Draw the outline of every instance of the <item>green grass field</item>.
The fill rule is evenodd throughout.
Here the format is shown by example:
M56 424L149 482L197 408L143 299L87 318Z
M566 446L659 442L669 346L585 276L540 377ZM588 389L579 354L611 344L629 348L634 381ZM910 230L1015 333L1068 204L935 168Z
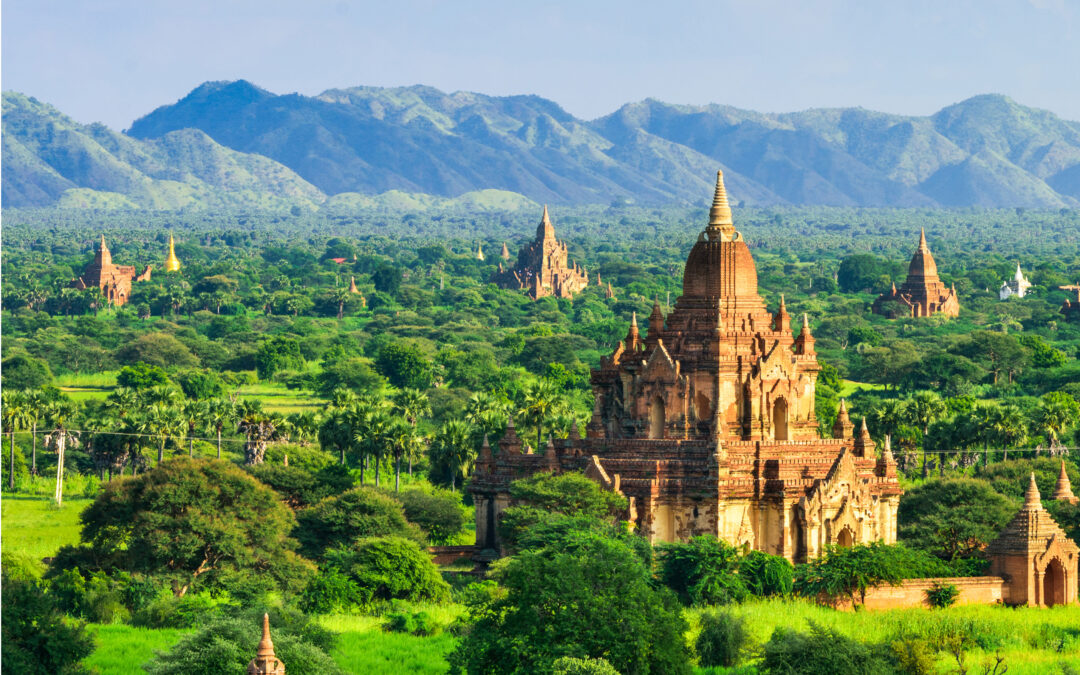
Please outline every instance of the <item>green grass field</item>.
M186 631L175 629L153 629L139 628L121 624L89 624L88 629L95 639L95 651L84 661L85 665L95 669L102 675L145 675L141 666L146 663L154 656L154 651L165 651L178 640Z
M0 504L0 535L4 551L16 552L38 559L54 555L62 545L78 543L80 529L79 516L92 500L88 499L65 499L63 506L57 509L49 498L25 498L5 496Z

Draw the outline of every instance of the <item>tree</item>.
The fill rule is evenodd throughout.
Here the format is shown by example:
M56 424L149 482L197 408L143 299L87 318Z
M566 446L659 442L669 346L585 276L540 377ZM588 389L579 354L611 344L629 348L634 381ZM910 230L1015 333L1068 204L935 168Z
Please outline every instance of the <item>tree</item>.
M270 378L276 373L282 370L298 368L302 367L304 361L300 351L300 345L296 339L280 336L276 336L262 342L255 354L255 359L257 374L260 380L266 380Z
M739 550L730 544L711 535L694 537L687 543L664 543L657 547L658 560L660 565L659 577L662 582L676 593L684 604L697 606L739 602L747 596L747 590L739 573Z
M160 332L142 334L116 351L116 359L124 364L133 365L141 362L165 368L174 367L193 367L198 365L198 359L193 355L188 347L171 334Z
M379 267L372 273L371 277L377 291L391 295L396 295L400 287L402 280L402 273L401 269L391 265L385 264Z
M1041 397L1038 407L1035 412L1034 421L1035 425L1045 433L1052 445L1080 420L1080 402L1068 394L1061 392L1049 392Z
M204 421L208 413L208 407L205 402L198 400L187 400L179 408L180 417L186 428L189 447L189 457L193 457L193 445L196 428Z
M431 412L430 401L426 393L416 389L406 388L399 391L393 399L394 410L403 417L415 430L420 419ZM413 464L416 451L420 448L420 444L410 444L406 451L408 459L408 471L410 478L413 473ZM414 436L412 440L419 440L419 436Z
M862 292L873 288L882 275L889 275L891 271L887 262L869 254L857 254L846 257L841 262L837 274L837 282L841 290L848 293Z
M433 463L437 462L448 469L450 477L452 491L456 491L457 479L459 475L466 477L476 457L476 450L472 439L473 429L466 421L458 419L452 419L444 423L434 435L429 450Z
M394 498L402 504L404 514L408 521L417 525L426 533L429 541L437 545L448 543L463 530L465 523L465 514L457 497L449 495L441 491L433 494L417 489L413 489L395 494Z
M162 367L143 362L139 362L132 365L123 366L117 376L117 386L137 391L158 386L166 386L171 384L167 374Z
M278 439L278 419L262 411L261 407L257 402L245 401L237 406L238 425L236 430L245 436L244 451L245 465L261 464L264 460L268 442Z
M535 425L537 437L536 449L538 453L543 446L543 429L545 420L561 406L562 402L558 392L548 379L540 379L526 385L522 392L520 410L531 424Z
M386 377L392 385L402 388L427 389L432 385L434 371L432 361L415 345L401 342L393 342L381 347L376 360L376 367L380 373Z
M0 370L2 377L3 389L8 390L36 389L50 385L53 377L47 362L24 353L16 353L3 360L0 364Z
M328 565L344 572L355 582L360 591L362 604L367 605L373 602L384 602L396 600L442 603L450 600L450 587L442 578L429 553L421 548L416 541L398 536L363 537L348 547L335 549L327 553Z
M270 575L281 588L292 588L304 583L312 567L294 554L295 542L288 536L296 522L291 512L271 490L235 466L222 461L179 458L165 462L134 479L110 482L82 515L81 543L97 561L108 561L108 568L160 576L171 582L174 597L183 597L193 585L207 579L211 584L229 575ZM65 558L77 553L67 546L58 555L56 565L63 567Z
M30 417L28 413L25 399L20 392L5 389L0 394L0 419L2 419L3 431L9 435L9 444L8 489L13 491L15 487L15 432L29 426Z
M1011 383L1015 375L1022 370L1029 360L1028 352L1016 337L1002 333L986 331L976 331L971 334L970 340L961 347L962 353L975 362L983 364L993 375L993 383L997 384L1001 374L1006 373Z
M866 590L886 583L897 586L904 577L901 569L894 565L887 546L880 542L874 542L868 545L856 545L849 547L827 547L823 555L799 566L796 572L795 589L800 595L830 602L847 600L854 606L864 603Z
M164 461L165 448L169 439L176 437L183 433L184 427L184 422L179 410L174 406L167 403L156 402L149 406L141 420L141 426L144 432L157 437L159 442L157 457L158 464Z
M222 433L225 428L237 423L235 403L229 399L217 398L207 402L204 420L210 429L216 433L217 458L221 460L221 441Z
M509 559L499 573L499 588L490 582L471 588L465 599L469 624L456 651L450 657L453 672L494 674L551 671L554 662L563 657L605 658L617 672L633 675L649 673L689 674L689 650L685 640L686 624L670 591L653 589L645 562L622 541L585 533L566 548L554 547L525 551Z
M904 410L909 422L923 431L923 444L922 475L924 479L928 476L926 437L931 424L942 418L947 412L946 406L940 395L931 391L923 391L918 393L905 403Z
M311 557L321 557L326 550L332 548L349 548L360 538L393 535L416 539L420 538L418 530L407 522L400 503L388 496L371 488L359 487L335 496L329 497L298 513L298 527L296 533L304 552Z
M44 416L48 425L52 430L45 438L46 447L54 448L57 453L57 473L54 494L54 500L58 506L62 504L63 494L63 481L65 465L65 452L68 446L78 447L79 442L77 433L69 431L70 423L77 413L77 407L68 399L57 399L49 403Z
M897 515L899 540L909 546L929 552L946 561L973 557L997 536L1015 513L1016 507L1012 501L996 493L985 481L966 478L951 479L932 479L905 492L901 499Z
M85 629L84 624L66 617L58 608L55 596L46 593L38 582L30 578L14 578L9 575L9 565L4 561L2 584L2 614L3 672L24 675L89 675L94 672L80 663L94 651L94 639Z

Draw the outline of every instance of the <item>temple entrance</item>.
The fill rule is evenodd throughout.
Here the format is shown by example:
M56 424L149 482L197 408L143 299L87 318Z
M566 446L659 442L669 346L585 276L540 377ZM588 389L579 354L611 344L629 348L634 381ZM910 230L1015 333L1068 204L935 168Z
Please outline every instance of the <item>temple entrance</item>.
M695 409L697 420L702 421L708 420L710 416L710 411L711 407L709 399L706 394L699 392L695 398Z
M781 398L775 402L773 409L773 436L775 441L786 441L790 440L788 434L788 407L785 399Z
M1043 603L1046 607L1065 603L1065 572L1062 564L1059 559L1054 558L1047 566L1043 576Z
M836 545L842 547L851 547L854 542L853 534L850 528L846 527L840 531L836 539Z
M650 408L649 427L648 439L661 439L664 437L665 417L665 413L663 400L658 395L653 401Z

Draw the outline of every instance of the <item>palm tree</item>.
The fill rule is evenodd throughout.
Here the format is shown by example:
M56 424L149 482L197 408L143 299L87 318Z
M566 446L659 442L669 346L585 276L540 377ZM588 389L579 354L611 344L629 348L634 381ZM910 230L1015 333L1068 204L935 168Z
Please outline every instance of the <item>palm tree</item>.
M25 410L28 417L31 431L32 454L30 472L32 476L37 476L36 456L37 440L36 431L42 416L43 410L47 402L42 390L27 390L23 392L23 399L25 403Z
M504 429L510 410L510 404L505 398L488 392L478 392L471 396L465 407L465 419L478 428L478 436L495 436Z
M405 418L412 428L416 429L419 419L431 412L430 402L427 394L419 390L411 388L404 388L394 396L393 402L396 411ZM410 449L408 453L408 471L410 478L413 473L413 453Z
M54 494L54 499L58 506L62 504L65 451L68 446L78 447L78 435L68 430L70 420L76 415L77 407L68 399L58 399L50 403L46 409L44 416L48 424L54 429L45 438L46 446L55 448L58 456L56 484Z
M988 466L989 450L990 445L999 442L998 433L998 420L1001 415L1000 408L996 405L989 403L978 403L966 419L964 425L965 433L974 443L981 444L983 448L983 467Z
M224 428L229 427L236 423L236 405L230 399L222 398L218 398L207 401L205 420L209 428L216 433L217 445L217 458L221 460L221 438Z
M923 433L922 476L925 480L928 475L927 455L926 448L926 438L931 424L945 416L948 410L940 395L932 391L921 391L906 402L904 409L908 420L915 426L919 427Z
M448 467L450 471L452 491L456 491L456 482L458 474L467 477L470 468L475 460L477 454L472 441L473 429L466 421L458 419L451 419L444 423L436 433L429 448L433 459L442 463Z
M181 411L174 406L159 402L154 402L146 410L146 414L141 420L141 428L146 432L159 438L157 461L158 466L164 459L164 451L168 440L183 433L184 421Z
M317 413L313 411L303 411L288 415L287 420L292 435L298 443L305 446L310 444L311 440L317 436L320 421Z
M276 439L278 434L278 420L274 417L263 412L258 402L245 401L238 404L239 421L237 430L245 436L244 452L245 456L245 464L250 465L260 464L264 462L266 449L269 442Z
M391 427L392 417L384 404L364 407L361 412L361 423L354 431L354 439L358 445L365 450L367 455L374 457L375 463L375 486L380 487L380 467L385 449L392 444L389 433ZM361 483L363 483L363 465L361 471Z
M353 297L348 287L341 286L334 289L332 296L333 300L338 303L337 319L339 320L343 319L345 304Z
M319 426L317 438L322 449L327 450L332 448L338 450L340 465L347 466L347 450L352 447L354 432L352 427L353 415L349 409L337 408L332 408Z
M995 419L995 430L1003 446L1003 461L1007 461L1007 455L1009 447L1015 447L1023 444L1028 439L1028 429L1024 412L1017 403L1010 401L998 407L1000 415Z
M391 442L390 447L394 457L395 485L395 493L399 492L400 484L401 460L403 455L407 455L411 459L414 454L422 448L424 437L417 432L416 428L399 419L394 419L387 433Z
M199 426L200 422L204 421L208 414L208 407L206 402L197 400L188 400L183 403L179 409L182 418L187 428L187 435L189 446L189 457L193 459L193 442L196 428Z
M10 443L8 478L8 488L13 491L15 486L15 432L20 429L25 429L29 421L29 417L26 411L26 403L20 392L6 390L0 393L0 418L2 422L4 432L9 433Z
M523 391L520 410L529 422L535 425L537 436L537 452L542 446L543 430L545 420L561 403L557 390L551 381L546 379L540 380L527 384Z
M1034 421L1038 428L1044 431L1052 447L1080 417L1080 404L1069 394L1062 392L1051 392L1042 396L1035 412Z

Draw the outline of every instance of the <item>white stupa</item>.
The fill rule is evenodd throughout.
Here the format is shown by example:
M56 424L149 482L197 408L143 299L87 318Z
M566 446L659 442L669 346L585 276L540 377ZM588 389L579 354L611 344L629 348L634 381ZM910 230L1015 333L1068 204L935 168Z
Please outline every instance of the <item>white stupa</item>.
M1003 301L1013 296L1020 298L1024 297L1031 284L1024 276L1018 262L1015 275L1013 279L1003 282L999 292L999 298Z

